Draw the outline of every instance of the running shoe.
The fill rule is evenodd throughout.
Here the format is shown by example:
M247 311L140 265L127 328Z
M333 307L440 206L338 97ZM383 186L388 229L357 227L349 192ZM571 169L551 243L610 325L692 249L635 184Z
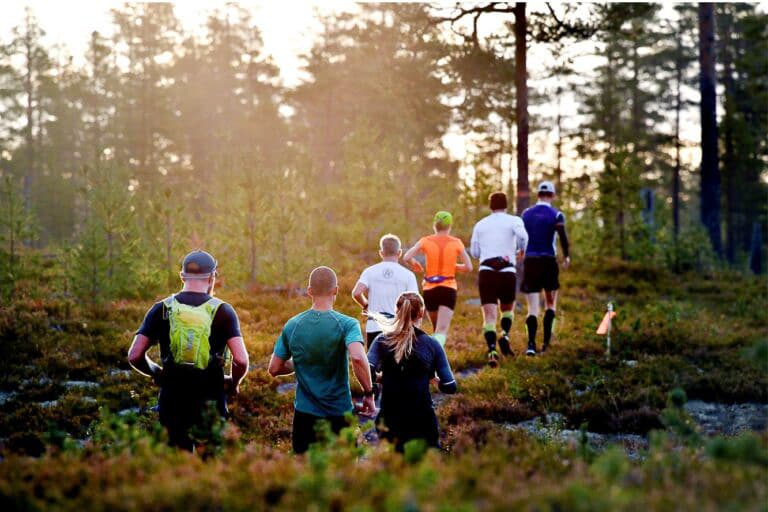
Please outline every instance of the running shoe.
M542 346L541 352L542 354L546 352L549 346L549 343L544 343Z
M535 343L529 343L528 346L526 353L527 356L535 356L536 354L536 350Z
M513 355L510 345L510 341L508 335L504 333L498 340L498 344L502 354L505 356L509 356Z
M489 350L487 355L488 365L493 368L497 367L499 363L499 358L498 353L494 350Z

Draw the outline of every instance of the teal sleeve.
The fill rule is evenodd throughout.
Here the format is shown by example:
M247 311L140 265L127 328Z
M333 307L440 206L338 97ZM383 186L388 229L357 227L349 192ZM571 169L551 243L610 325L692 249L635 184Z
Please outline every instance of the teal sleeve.
M348 346L352 343L357 342L363 342L363 338L358 321L350 317L346 317L344 325L344 337L345 345Z
M280 359L287 360L291 358L291 353L289 348L286 334L286 330L288 326L286 326L281 333L276 342L274 350L274 355L280 358Z

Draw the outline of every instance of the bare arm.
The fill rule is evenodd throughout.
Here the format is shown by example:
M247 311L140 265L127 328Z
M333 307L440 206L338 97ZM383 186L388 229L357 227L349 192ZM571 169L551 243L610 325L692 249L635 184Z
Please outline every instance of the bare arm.
M473 266L470 258L465 248L460 254L459 257L462 263L456 265L456 272L472 272Z
M142 375L149 377L157 378L162 373L162 367L157 364L148 357L147 353L151 346L151 340L146 336L138 333L134 338L128 353L128 361L132 368Z
M470 254L475 258L480 258L480 247L479 238L477 234L477 225L474 226L470 244Z
M362 282L358 282L355 286L352 292L352 296L356 303L361 306L364 311L367 310L368 305L368 301L367 297L368 289Z
M364 391L368 391L372 389L372 383L369 362L362 342L355 342L348 345L348 351L352 362L353 370Z
M372 394L373 387L369 362L362 341L350 343L347 347L352 364L353 370L365 393L371 393L371 394L364 397L362 413L366 415L371 416L375 414L375 402Z
M231 375L233 389L235 394L239 394L239 386L245 376L248 372L249 364L249 357L242 337L232 337L227 341L227 345L233 356L232 363L232 377Z
M516 254L518 262L524 258L525 252L529 238L522 220L516 227L514 232L517 238L516 248L517 248Z
M274 354L272 354L270 361L268 370L269 374L273 377L277 377L283 375L289 375L294 373L294 367L292 359L286 360L279 357Z
M419 242L412 247L403 255L403 259L404 263L408 264L415 270L419 272L423 272L424 270L421 264L417 261L412 258L422 250L421 243Z

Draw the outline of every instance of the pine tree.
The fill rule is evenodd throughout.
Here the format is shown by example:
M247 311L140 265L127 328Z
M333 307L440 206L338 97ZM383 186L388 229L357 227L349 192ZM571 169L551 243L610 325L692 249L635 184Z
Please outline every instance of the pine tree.
M48 114L45 110L45 101L44 94L51 79L52 64L48 53L41 43L44 33L31 9L27 6L22 25L13 28L10 42L2 48L4 79L5 85L3 95L6 105L2 118L5 124L4 130L18 147L11 164L23 177L23 195L26 212L31 213L33 208L33 187L40 174L43 139L43 125L48 119ZM11 64L16 59L20 60L19 68L15 67Z
M25 262L22 244L26 240L31 240L35 235L35 225L31 214L26 211L24 205L21 182L5 171L0 170L0 242L2 246L0 250L0 291L4 298L12 298L17 280L24 275L25 267Z
M766 167L765 160L760 156L766 154L765 134L768 127L766 110L768 106L765 81L768 77L766 60L756 56L768 48L767 16L756 13L755 6L747 4L723 4L717 6L718 54L722 63L720 82L725 86L722 101L724 114L719 132L722 143L721 175L725 188L725 222L726 234L725 257L732 264L736 263L738 254L749 250L754 222L764 221L766 210L766 187L760 178Z
M713 4L709 3L700 3L698 7L699 19L699 56L700 76L701 147L702 147L700 204L701 218L702 223L708 231L713 249L718 256L722 256L722 246L720 222L720 184L718 146L718 131L716 114L715 37L715 16Z
M93 305L117 296L136 295L148 291L135 289L141 284L139 279L143 263L138 252L138 236L135 219L135 201L129 172L112 162L101 166L99 170L84 168L81 181L84 185L81 192L87 213L82 229L69 251L66 267L72 290L78 297Z

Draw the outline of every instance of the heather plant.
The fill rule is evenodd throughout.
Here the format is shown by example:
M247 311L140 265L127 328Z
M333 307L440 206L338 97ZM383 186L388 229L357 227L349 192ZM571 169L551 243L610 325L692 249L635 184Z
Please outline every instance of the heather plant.
M17 508L204 509L317 508L402 510L409 507L454 510L485 508L595 509L618 510L641 506L648 508L747 507L763 498L765 435L695 440L693 425L682 407L686 398L727 401L766 401L767 376L760 362L766 319L753 311L766 303L759 285L737 275L713 273L707 280L683 277L637 263L609 260L597 267L583 265L563 274L564 294L552 351L544 358L509 358L494 370L478 367L483 360L474 307L463 302L473 294L473 283L462 277L452 339L447 345L448 357L459 377L459 394L437 399L443 451L423 450L416 444L398 455L387 442L369 446L359 434L370 426L346 428L340 436L326 436L304 457L289 456L293 392L283 393L262 368L284 321L307 306L304 297L284 291L247 293L225 286L220 294L237 308L254 367L230 409L233 419L223 424L215 413L195 455L181 454L164 446L164 434L153 411L157 389L128 370L124 351L147 303L124 299L94 310L68 309L60 298L16 300L0 314L0 345L7 371L0 375L0 390L11 395L0 405L0 500ZM651 446L630 458L590 443L595 433L647 435ZM605 357L604 340L593 334L609 297L618 305L613 356ZM755 292L738 308L730 301L734 285ZM525 343L518 316L513 326L512 345L519 352ZM336 308L353 312L351 298L341 293ZM537 435L517 430L517 424L531 420ZM573 441L557 440L564 431L580 429ZM733 318L729 330L720 326L722 314ZM69 387L68 381L92 382L85 388ZM351 289L351 278L342 275L341 289ZM554 426L540 417L553 413ZM667 297L662 301L648 300L658 293Z
M102 407L99 411L99 417L90 428L91 440L94 447L108 454L117 455L124 452L133 453L139 451L140 447L153 451L163 451L167 442L164 431L157 422L141 422L142 418L132 411L120 416Z

